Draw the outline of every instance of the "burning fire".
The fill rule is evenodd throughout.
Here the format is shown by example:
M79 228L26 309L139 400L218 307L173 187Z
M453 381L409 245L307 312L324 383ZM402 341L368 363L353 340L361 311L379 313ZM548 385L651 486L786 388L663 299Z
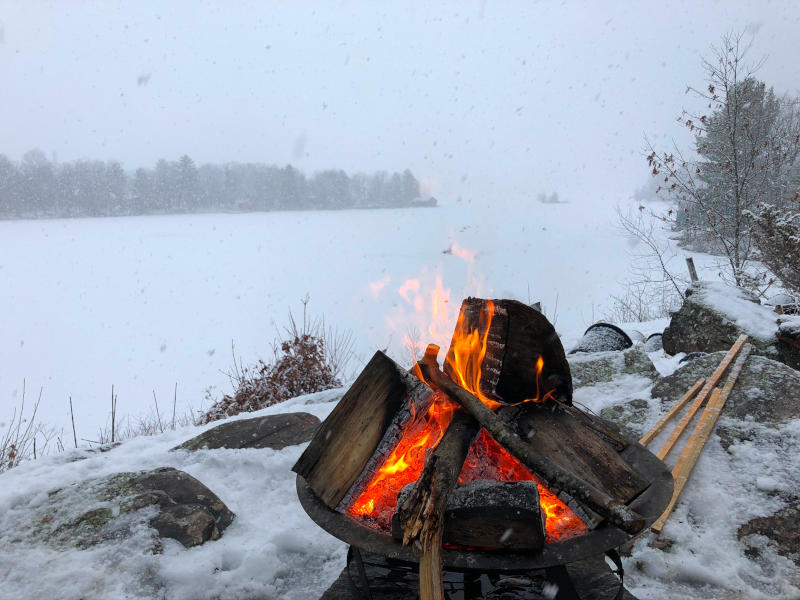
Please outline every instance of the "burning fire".
M397 497L402 488L418 479L423 469L426 451L436 446L447 428L458 405L445 397L437 394L429 409L422 415L410 421L402 433L401 439L385 460L382 466L366 488L348 510L351 515L370 518L388 532L391 528L391 519L396 507Z
M480 388L481 372L481 366L486 353L488 336L494 312L494 305L493 301L486 301L486 310L479 316L479 328L470 330L465 322L463 312L459 315L452 341L452 356L448 354L447 361L453 372L458 378L457 383L477 397L492 410L499 407L499 403L485 396ZM479 329L484 331L482 338L479 334Z
M382 529L391 532L391 519L396 507L398 493L408 484L417 481L423 469L426 451L436 447L459 406L444 396L437 394L427 412L410 420L402 433L401 439L384 461L382 466L348 511L351 515L369 520ZM471 446L459 477L459 483L466 483L479 480L493 480L505 482L534 481L538 484L541 505L546 517L547 541L557 541L583 534L588 530L584 523L532 473L493 439L486 431L482 430ZM499 407L499 403L485 396L480 390L481 366L486 353L489 328L494 312L493 302L487 302L487 310L480 317L480 328L470 330L460 315L457 323L452 343L452 355L448 355L447 360L460 385L475 395L492 409ZM540 378L543 368L543 360L541 356L537 362L537 397L533 401L545 401L552 392L540 399ZM416 368L415 373L422 379L422 373ZM479 329L485 332L482 337L479 333Z

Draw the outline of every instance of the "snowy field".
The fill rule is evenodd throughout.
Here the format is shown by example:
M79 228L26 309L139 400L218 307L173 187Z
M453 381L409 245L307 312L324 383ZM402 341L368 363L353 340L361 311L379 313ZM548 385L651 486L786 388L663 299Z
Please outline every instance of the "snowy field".
M387 349L400 363L410 361L402 338L416 327L421 341L447 343L461 299L470 294L541 302L567 343L602 316L627 273L631 243L619 234L612 206L598 202L543 204L532 201L524 206L460 204L432 209L234 214L0 222L0 423L6 421L19 401L25 379L29 403L42 390L40 419L71 434L68 399L72 395L78 438L96 439L99 428L109 425L111 385L118 396L118 415L134 417L152 412L154 391L162 413L171 413L174 386L177 382L178 413L190 406L198 410L209 385L228 393L231 387L223 372L232 369L231 342L245 364L271 356L270 344L288 321L288 309L302 315L301 298L310 293L310 312L340 329L353 331L357 356L349 371L357 371L376 349ZM438 305L447 311L433 336L428 331L437 276L451 301Z

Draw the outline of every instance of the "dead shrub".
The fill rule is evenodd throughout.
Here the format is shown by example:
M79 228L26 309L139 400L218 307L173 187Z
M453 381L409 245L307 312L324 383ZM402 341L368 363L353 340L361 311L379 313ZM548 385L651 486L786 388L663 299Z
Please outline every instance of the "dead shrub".
M242 367L241 360L237 362L234 350L234 367L232 372L227 373L235 390L233 395L225 395L214 403L200 418L202 424L241 413L259 410L298 396L342 386L341 377L352 354L353 337L350 331L342 333L325 326L324 319L309 321L307 314L308 296L301 301L303 305L303 324L300 330L290 310L289 317L290 326L286 328L283 336L273 344L273 361L266 363L261 360L251 367Z

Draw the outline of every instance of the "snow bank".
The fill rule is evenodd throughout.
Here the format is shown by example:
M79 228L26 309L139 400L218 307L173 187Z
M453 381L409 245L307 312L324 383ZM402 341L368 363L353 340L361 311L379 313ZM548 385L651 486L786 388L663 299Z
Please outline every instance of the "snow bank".
M179 451L171 453L169 449L219 422L199 428L190 427L156 436L130 440L106 453L72 450L26 464L0 475L0 599L55 597L65 600L100 598L107 600L162 597L177 600L272 598L304 600L318 597L338 575L344 563L345 545L324 532L307 517L296 498L295 475L289 470L304 448L298 445L278 451L268 449ZM186 471L210 487L237 516L220 539L188 550L176 541L165 539L163 554L150 555L151 533L145 526L125 540L84 549L55 550L26 544L24 533L31 525L31 508L46 499L48 492L74 483L123 471L147 470L167 465ZM324 419L342 394L339 389L295 399L240 418L302 410ZM93 509L96 505L72 508L77 511Z

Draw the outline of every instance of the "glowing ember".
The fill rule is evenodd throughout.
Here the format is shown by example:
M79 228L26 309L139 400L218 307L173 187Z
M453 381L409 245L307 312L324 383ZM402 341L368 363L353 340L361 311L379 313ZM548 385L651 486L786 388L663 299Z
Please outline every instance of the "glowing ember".
M493 439L489 433L483 430L471 446L459 477L459 483L466 483L481 480L488 480L506 482L533 481L537 483L541 506L546 515L546 532L548 541L556 541L568 539L588 532L587 527L564 502L546 488L544 482L530 471Z
M459 409L458 405L438 393L427 412L410 421L402 433L402 437L376 474L348 511L351 515L364 518L385 531L391 531L391 519L396 507L397 497L402 488L418 479L424 466L426 450L435 448L450 422L454 411ZM559 499L543 486L543 482L506 451L483 429L471 446L458 480L463 484L479 480L490 480L506 482L535 481L538 485L541 506L546 515L546 531L548 541L564 540L588 532L585 524ZM480 318L480 329L468 330L461 315L453 336L452 351L447 360L460 385L474 394L490 408L498 407L499 403L485 396L480 389L481 365L485 356L489 328L494 311L494 305L490 300ZM537 395L531 401L544 401L550 398L551 392L540 398L540 378L543 368L543 360L541 356L537 362ZM422 373L415 367L415 373L422 379ZM482 337L479 330L485 331Z
M388 456L375 476L349 509L351 515L364 517L373 521L384 530L390 531L391 518L396 508L397 496L404 486L417 480L423 469L426 450L436 447L450 422L454 411L459 406L437 393L432 404L425 414L410 422L403 431L400 441Z

